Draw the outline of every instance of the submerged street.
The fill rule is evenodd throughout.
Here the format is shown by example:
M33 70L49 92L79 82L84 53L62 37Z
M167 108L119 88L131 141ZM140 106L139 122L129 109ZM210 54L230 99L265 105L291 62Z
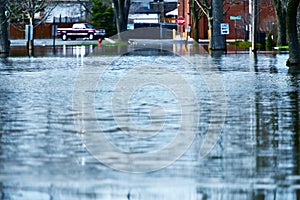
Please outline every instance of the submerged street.
M180 199L300 199L300 191L299 92L300 84L298 76L289 74L285 64L288 54L260 54L255 58L250 54L229 54L212 58L206 52L206 46L187 44L166 44L155 45L136 45L108 47L74 46L57 47L55 55L49 47L40 51L36 57L26 57L20 52L15 56L0 61L0 199Z

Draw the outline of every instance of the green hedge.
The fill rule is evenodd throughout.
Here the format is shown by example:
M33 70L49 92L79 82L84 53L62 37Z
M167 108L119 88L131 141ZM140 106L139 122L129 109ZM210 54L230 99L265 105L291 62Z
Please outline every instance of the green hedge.
M233 41L235 42L230 42L229 45L235 46L239 48L245 49L246 48L250 48L252 45L252 43L248 41ZM261 48L261 44L257 43L257 48L259 49Z

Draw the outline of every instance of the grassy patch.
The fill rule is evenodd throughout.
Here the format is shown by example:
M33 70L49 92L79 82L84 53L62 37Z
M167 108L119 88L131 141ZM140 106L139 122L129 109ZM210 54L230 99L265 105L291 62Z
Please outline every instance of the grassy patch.
M245 49L246 48L250 48L252 45L252 43L248 41L233 41L235 42L230 42L229 45L235 46L239 48ZM261 44L257 43L257 48L261 48Z
M278 46L278 49L281 50L288 50L290 48L287 46Z
M103 43L102 46L125 46L129 44L126 42L116 42L114 43Z

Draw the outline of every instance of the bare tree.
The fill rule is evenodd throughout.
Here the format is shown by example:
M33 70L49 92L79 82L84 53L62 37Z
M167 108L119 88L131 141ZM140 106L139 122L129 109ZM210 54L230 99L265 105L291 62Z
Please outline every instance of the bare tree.
M277 40L277 45L279 46L283 46L287 45L287 41L286 16L286 0L273 0L273 2L276 14L277 22L277 29L278 33Z
M298 7L297 18L297 25L298 37L299 43L300 41L300 6Z
M92 15L92 13L93 1L89 1L77 0L77 1L80 5L84 7L85 11L85 18L89 20L90 20L90 19ZM107 0L101 0L104 2L109 1Z
M1 58L5 58L9 56L9 46L8 33L8 29L6 11L6 5L7 1L5 0L0 0L0 56Z
M233 4L230 2L219 0L191 0L193 18L194 18L196 24L193 25L194 27L198 25L198 20L205 15L207 17L210 33L210 46L211 50L224 50L226 49L226 45L225 36L220 34L220 25L223 21L223 17L230 8L230 5L225 11L223 7L225 3Z
M127 24L128 20L129 10L131 4L131 0L112 0L112 3L116 20L116 24L118 33L119 34L122 32L127 30Z
M34 30L33 32L34 27L38 25L47 19L47 18L51 12L55 7L57 4L57 2L52 0L26 0L28 1L20 0L12 0L8 1L7 7L9 11L11 19L18 22L22 22L26 24L29 24L29 26L32 30L31 31L33 34L29 36L28 41L29 56L30 54L31 56L33 52L34 42ZM35 15L38 13L43 13L38 22L35 19ZM46 6L47 8L48 6L47 13L45 13Z
M193 21L192 27L193 33L193 37L195 41L198 41L199 37L199 29L198 24L199 20L207 13L203 10L202 11L202 7L198 6L195 0L190 0L190 5Z
M290 67L290 71L300 73L300 52L298 36L297 27L297 13L300 1L300 0L288 0L287 5L287 10L286 21L288 38L289 52L289 58L286 64Z
M50 15L52 10L57 6L58 2L54 0L29 0L25 1L21 0L10 0L7 6L8 12L9 10L11 22L28 24L36 26L45 21ZM39 15L40 13L39 20L35 20L38 13Z

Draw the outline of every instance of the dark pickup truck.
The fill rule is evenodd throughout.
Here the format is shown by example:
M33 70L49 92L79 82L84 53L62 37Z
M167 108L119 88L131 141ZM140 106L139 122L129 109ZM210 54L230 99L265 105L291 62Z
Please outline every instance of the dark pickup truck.
M75 40L78 38L87 38L90 40L102 38L103 39L106 33L105 29L98 29L94 27L90 24L86 23L76 23L74 24L73 24L72 28L58 28L58 36L62 38L61 39L65 41L69 39L70 38L71 40Z

